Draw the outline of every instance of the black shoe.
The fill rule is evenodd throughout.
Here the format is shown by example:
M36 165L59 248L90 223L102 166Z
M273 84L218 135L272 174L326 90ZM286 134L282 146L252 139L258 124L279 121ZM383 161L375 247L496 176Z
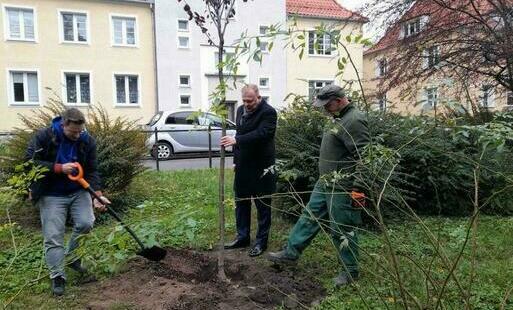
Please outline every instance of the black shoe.
M294 257L289 254L288 254L286 249L284 249L278 252L270 252L267 257L270 261L276 264L296 265L297 263L298 258Z
M244 248L249 246L250 245L250 241L249 239L245 240L235 239L235 240L231 242L224 245L224 249L231 249Z
M82 260L78 259L69 264L69 266L70 268L77 272L81 274L85 274L89 272L88 271L85 267L82 266L81 261Z
M81 263L80 259L77 259L72 263L68 266L72 269L78 273L79 273L80 277L79 282L80 284L84 284L94 282L98 281L97 280L94 274L90 273Z
M254 247L249 250L248 254L250 257L254 257L262 255L267 248L266 246L263 246L259 244L256 244Z
M52 291L53 295L57 296L61 296L64 294L65 288L65 280L62 276L58 276L58 277L52 279Z
M333 280L335 288L340 288L342 287L350 284L357 280L358 280L359 276L358 272L353 272L349 273L345 272L341 272L337 277L333 278Z

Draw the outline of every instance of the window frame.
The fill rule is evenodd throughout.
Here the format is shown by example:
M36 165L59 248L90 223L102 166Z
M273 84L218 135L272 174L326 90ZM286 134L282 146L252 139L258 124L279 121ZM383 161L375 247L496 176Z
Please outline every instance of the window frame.
M423 105L423 107L429 106L429 109L434 109L436 105L437 106L438 106L439 94L439 87L435 86L430 86L432 87L426 87L424 90L425 101ZM435 95L433 102L433 104L428 104L430 103L429 94L430 91L434 91L434 95Z
M259 89L270 89L271 87L271 80L269 76L260 76L258 80L258 85ZM267 80L267 84L266 86L262 86L261 81L263 80Z
M180 93L178 97L179 101L179 107L182 108L188 108L192 106L192 95L189 93ZM189 102L187 103L189 104L182 104L182 100L181 102L182 97L187 97Z
M424 51L424 68L429 69L434 69L439 67L441 63L441 55L440 46L436 45L428 47Z
M41 79L40 70L36 68L6 68L6 72L7 78L6 80L7 84L8 106L20 107L41 106L42 99L41 96L42 95L41 88ZM24 73L24 84L27 81L26 76L27 73L36 73L37 78L37 82L38 102L23 101L25 102L14 102L14 95L13 86L12 73ZM24 97L25 96L28 98L28 82L26 89L24 85Z
M310 90L310 83L312 82L316 83L320 82L324 84L322 87L318 88L315 87L315 84L314 86L314 90L319 89L328 85L332 85L335 84L335 80L331 79L309 79L307 85L307 95L309 100L313 100L315 99L315 95L311 97ZM331 84L325 84L329 82Z
M93 105L93 80L92 71L76 70L61 70L62 82L62 96L64 105L69 106L88 107ZM82 100L79 101L78 98L82 99L81 95L77 95L77 102L75 103L67 101L67 90L66 75L68 74L73 74L76 76L87 74L89 75L89 103L82 102ZM80 81L76 80L76 85L80 87ZM77 94L80 94L79 87L77 89Z
M405 22L403 25L404 37L407 38L414 36L420 33L422 29L422 24L421 17L416 17L418 18L415 18ZM416 29L416 31L412 33L411 30L411 25L418 25L418 29Z
M113 72L112 75L113 102L115 108L139 108L143 106L142 100L143 96L142 87L141 88L142 82L142 77L140 73L132 72ZM137 104L129 103L129 93L128 76L137 76L138 102ZM125 98L128 101L124 103L117 103L117 93L116 76L125 76L125 83L126 91Z
M267 37L259 37L261 36L265 36L269 30L270 29L270 25L259 24L258 27L258 34L260 42L260 44L259 48L261 53L268 54L270 53L269 48L269 41ZM266 32L264 33L261 32L261 30L264 26L266 28ZM265 45L265 49L262 49L262 43L266 44Z
M191 49L191 37L190 35L186 35L182 34L179 33L177 36L177 45L178 49L184 50L188 50ZM180 38L187 38L188 40L188 45L186 46L181 46L180 43Z
M177 21L177 32L184 33L189 33L190 31L190 21L187 19L182 18L178 18ZM187 28L186 30L182 29L180 29L180 22L184 22L183 21L187 22Z
M191 88L191 75L189 74L179 74L178 77L178 86L182 88ZM181 82L181 78L183 77L188 77L188 84L182 84Z
M308 56L313 57L320 57L331 58L335 57L335 53L336 49L337 48L333 49L333 45L331 42L331 37L328 33L324 33L323 36L323 42L322 46L323 50L323 53L318 53L318 52L315 48L315 43L318 39L318 34L316 30L315 29L311 29L306 31L307 33L307 44ZM325 45L325 36L330 36L329 41L330 54L326 54ZM312 46L314 53L310 53L310 34L313 33L314 35L314 46Z
M508 91L506 94L506 106L509 107L513 107L513 91Z
M386 112L388 107L388 103L387 92L380 94L377 99L377 104L380 112Z
M379 78L385 77L387 75L388 69L388 60L384 57L382 58L377 60L376 63L376 72L377 72L376 76ZM384 66L382 65L384 62Z
M91 45L90 17L89 11L84 10L68 9L57 9L58 14L59 38L59 44L70 44L87 45ZM65 41L63 13L83 15L87 16L86 17L86 41L78 41L78 28L75 28L75 23L73 26L74 38L75 40L75 35L77 40L69 41ZM75 20L75 16L73 19Z
M110 13L109 16L110 23L111 41L111 47L122 47L139 48L139 35L138 16L134 15L114 13ZM115 18L128 19L135 19L134 32L134 36L135 44L123 43L119 44L115 42L115 37L114 20ZM124 32L123 38L122 38L124 42L128 42L126 34L126 23L123 23L125 26L122 30L122 36Z
M480 89L479 104L482 107L487 109L491 108L495 108L496 106L495 98L496 92L494 85L490 84L483 84ZM484 104L485 94L486 94L487 103L486 105Z
M2 8L4 21L3 23L4 31L4 41L32 42L37 43L39 42L38 37L38 25L37 12L36 7L19 5L2 4ZM23 29L23 38L12 38L10 32L8 13L7 14L8 9L32 10L33 17L34 35L34 39L27 39L25 36L25 32ZM22 28L20 22L20 29Z

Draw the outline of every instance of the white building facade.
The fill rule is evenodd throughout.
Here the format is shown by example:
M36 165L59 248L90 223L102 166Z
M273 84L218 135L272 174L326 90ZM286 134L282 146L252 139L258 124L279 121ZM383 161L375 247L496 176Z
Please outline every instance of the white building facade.
M156 50L158 77L158 104L159 110L208 110L211 105L210 95L215 89L218 84L217 73L217 48L209 45L205 36L193 20L189 21L186 13L183 9L183 4L169 0L156 0ZM262 63L240 59L240 65L237 76L238 84L237 88L228 91L226 98L229 109L229 118L233 119L236 107L242 104L240 90L242 83L252 83L260 86L261 94L271 105L277 108L283 107L286 94L287 72L286 52L283 41L276 40L270 53L264 51ZM237 0L235 7L236 14L228 26L225 39L226 45L226 53L233 51L233 46L242 33L246 31L248 36L255 36L261 34L268 26L279 24L285 26L287 17L285 0L264 0L243 2L242 0ZM188 2L193 11L204 12L204 2L200 0L192 0ZM233 77L229 77L229 84L232 88ZM212 30L213 37L217 38L216 32Z

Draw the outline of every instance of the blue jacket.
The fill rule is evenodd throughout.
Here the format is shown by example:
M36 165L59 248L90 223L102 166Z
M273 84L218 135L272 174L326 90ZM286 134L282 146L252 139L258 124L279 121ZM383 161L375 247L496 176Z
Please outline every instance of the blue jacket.
M82 133L77 141L72 141L66 138L63 132L62 125L62 119L58 117L52 121L52 126L37 131L30 143L27 149L25 156L26 160L33 160L38 165L45 167L49 170L45 175L45 177L33 183L30 188L34 204L41 196L48 195L66 195L75 192L81 188L77 183L68 179L67 176L61 173L61 165L70 162L79 162L82 166L84 170L84 177L90 184L94 190L101 190L100 178L97 168L97 160L96 143L95 139L85 132Z

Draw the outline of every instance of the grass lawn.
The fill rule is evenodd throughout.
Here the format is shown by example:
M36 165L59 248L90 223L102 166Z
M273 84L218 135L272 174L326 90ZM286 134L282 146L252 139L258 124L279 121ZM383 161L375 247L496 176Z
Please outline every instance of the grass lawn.
M416 303L409 304L412 308L436 304L440 300L440 306L449 309L460 309L464 306L461 290L468 292L471 286L469 299L474 309L497 309L504 303L506 309L513 309L513 298L505 296L513 285L513 218L480 217L475 260L471 259L472 250L470 242L462 252L460 262L455 266L457 281L449 279L441 296L436 288L444 287L449 270L464 244L469 219L453 218L424 218L423 222L429 227L438 246L433 246L420 223L395 220L388 225L388 234L397 260L399 277L391 266L389 251L385 245L383 235L373 231L363 231L360 238L362 250L362 278L355 286L335 291L331 284L331 279L340 269L328 237L319 235L305 252L298 267L310 271L311 276L320 280L328 290L328 296L317 307L321 309L400 309L405 306L397 302L400 291L392 282L401 280L407 293ZM217 239L217 170L212 170L173 172L147 172L135 180L130 191L130 208L125 218L149 245L156 243L166 247L189 248L208 250L215 246ZM63 309L80 308L82 298L79 286L73 285L76 280L71 273L66 297L59 299L51 298L42 251L42 239L39 228L24 224L27 218L38 217L34 209L9 207L10 214L14 222L9 223L5 205L0 207L0 301L3 305L12 301L10 306L15 309ZM89 267L100 277L109 277L120 270L133 255L135 247L132 241L116 222L104 217L90 235L84 238L80 253ZM275 215L273 222L270 250L276 250L284 244L291 223ZM231 188L233 175L229 173L228 180L227 238L231 239L234 233L233 198ZM446 263L435 254L443 250L447 258ZM262 257L259 262L266 263Z

